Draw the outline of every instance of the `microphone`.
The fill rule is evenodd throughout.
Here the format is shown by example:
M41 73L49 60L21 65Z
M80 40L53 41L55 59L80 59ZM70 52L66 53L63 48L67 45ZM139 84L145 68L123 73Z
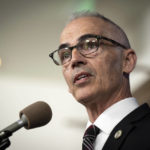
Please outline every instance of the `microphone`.
M38 101L28 106L22 110L21 110L19 114L20 118L20 119L7 127L0 131L0 144L2 140L7 139L10 135L11 137L12 133L23 127L27 128L25 129L30 129L40 127L45 125L51 120L52 116L52 111L49 105L46 103L42 101Z

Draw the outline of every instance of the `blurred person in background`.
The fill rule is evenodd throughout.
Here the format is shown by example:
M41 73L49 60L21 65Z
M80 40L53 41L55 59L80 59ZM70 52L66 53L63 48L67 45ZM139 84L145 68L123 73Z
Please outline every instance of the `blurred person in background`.
M58 49L54 51L49 55L53 60L56 65L61 65L63 74L69 88L70 93L73 95L78 102L85 106L90 120L87 123L86 130L83 139L82 150L150 150L150 110L148 105L146 104L139 106L136 100L132 95L130 89L129 76L136 64L136 56L135 52L131 47L125 32L116 24L107 18L98 13L88 12L81 13L76 13L65 27L60 36L60 45Z

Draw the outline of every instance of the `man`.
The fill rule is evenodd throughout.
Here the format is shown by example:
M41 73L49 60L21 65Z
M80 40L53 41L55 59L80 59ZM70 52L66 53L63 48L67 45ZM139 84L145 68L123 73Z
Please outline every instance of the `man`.
M126 35L120 27L105 17L97 13L90 13L86 12L86 13L79 14L72 19L66 26L63 31L60 38L60 45L58 49L50 54L51 57L57 65L62 65L62 71L70 91L77 101L85 106L89 117L89 120L87 124L87 129L84 135L82 149L85 150L119 150L117 149L126 150L146 150L150 149L149 139L150 141L150 110L147 104L145 104L139 107L136 99L132 97L130 90L129 75L135 67L136 61L136 55L133 49L130 48L130 44Z

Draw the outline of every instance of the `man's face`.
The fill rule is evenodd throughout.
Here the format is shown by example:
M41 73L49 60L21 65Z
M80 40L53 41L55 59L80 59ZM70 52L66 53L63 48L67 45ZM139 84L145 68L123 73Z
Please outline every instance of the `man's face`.
M88 58L84 57L78 52L76 48L73 49L72 54L72 58L70 62L66 64L64 64L62 70L63 70L63 74L68 85L70 91L77 101L85 105L93 102L99 100L103 100L107 99L115 93L121 87L123 74L122 71L122 54L121 50L116 48L115 46L111 46L104 43L99 48L93 55L92 57ZM80 37L86 34L100 35L116 40L118 38L111 34L111 28L109 24L100 19L93 17L85 17L74 20L66 26L61 35L60 42L62 44L69 44L71 47L77 44Z

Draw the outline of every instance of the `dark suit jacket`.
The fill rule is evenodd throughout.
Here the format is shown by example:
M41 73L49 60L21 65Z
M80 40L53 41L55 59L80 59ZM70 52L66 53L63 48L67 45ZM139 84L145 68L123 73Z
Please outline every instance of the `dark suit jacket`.
M143 105L139 107L128 115L114 128L104 146L102 150L150 150L150 109L148 105L147 104L143 104ZM121 130L121 133L119 137L117 138L114 137L115 133L119 130Z

